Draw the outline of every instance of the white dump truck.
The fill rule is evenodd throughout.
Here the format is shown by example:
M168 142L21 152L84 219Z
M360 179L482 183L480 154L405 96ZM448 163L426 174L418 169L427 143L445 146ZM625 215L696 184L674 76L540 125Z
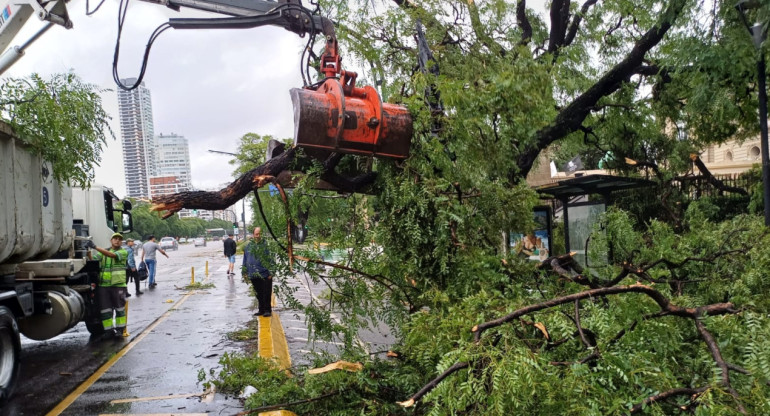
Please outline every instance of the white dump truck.
M132 229L131 201L120 202L111 189L95 185L88 189L73 188L61 185L54 180L51 165L14 135L6 124L0 123L0 408L11 394L20 366L20 333L33 340L44 340L53 338L83 321L92 334L99 334L103 331L94 297L100 265L95 261L88 261L84 244L88 240L93 240L99 247L110 247L110 235L115 231L128 232Z

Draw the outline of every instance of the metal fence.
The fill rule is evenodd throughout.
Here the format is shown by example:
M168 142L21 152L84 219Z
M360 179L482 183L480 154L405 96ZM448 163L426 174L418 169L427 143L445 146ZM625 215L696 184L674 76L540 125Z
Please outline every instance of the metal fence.
M746 198L746 195L736 192L720 189L716 186L704 176L693 176L676 181L674 184L680 192L691 200L695 200L706 197L717 197L742 200ZM754 185L761 179L752 175L740 174L731 174L729 175L715 175L716 180L720 181L725 187L741 189L748 193Z

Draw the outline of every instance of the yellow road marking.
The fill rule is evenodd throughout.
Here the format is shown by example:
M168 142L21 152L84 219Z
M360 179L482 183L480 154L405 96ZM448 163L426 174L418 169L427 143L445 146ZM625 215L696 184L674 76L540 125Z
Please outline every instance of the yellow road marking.
M273 334L273 352L279 363L280 369L287 369L291 367L291 359L286 338L282 324L279 316L275 313L271 322L271 327Z
M273 357L273 340L270 321L272 317L267 317L259 316L258 319L259 328L258 343L258 348L259 356L263 358L269 359Z
M279 317L277 313L273 313L271 317L266 317L260 316L258 319L259 328L258 333L258 348L259 356L263 358L270 359L275 358L278 362L280 369L286 369L291 367L291 358L289 353L287 340ZM275 299L274 295L270 302L275 306Z
M58 416L65 410L112 367L117 361L125 355L137 344L170 315L172 311L176 309L184 303L195 291L186 294L162 315L158 318L138 336L114 355L85 381L59 403L59 404L46 414L46 416Z

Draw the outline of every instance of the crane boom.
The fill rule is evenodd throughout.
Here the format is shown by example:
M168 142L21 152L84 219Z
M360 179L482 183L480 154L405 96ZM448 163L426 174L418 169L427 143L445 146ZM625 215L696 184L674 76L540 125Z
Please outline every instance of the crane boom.
M302 7L301 2L297 0L269 1L257 0L140 0L142 1L162 5L178 11L182 7L237 17L260 16L273 12L277 6L286 5L293 5L297 6L297 10ZM280 26L299 34L303 34L309 32L306 30L295 30L297 27L297 19L303 17L300 12L296 11L294 13L283 15L283 20L279 19L270 24ZM312 18L312 27L318 32L324 32L324 25L328 26L327 19L323 17L314 15ZM305 26L309 28L311 23L310 21L305 21Z
M67 12L65 0L44 1L32 0L9 1L5 0L0 5L5 4L0 13L0 52L6 51L0 58L0 75L24 55L24 50L55 23L69 29L73 26ZM46 25L22 45L7 49L26 22L35 14L43 21L49 21Z

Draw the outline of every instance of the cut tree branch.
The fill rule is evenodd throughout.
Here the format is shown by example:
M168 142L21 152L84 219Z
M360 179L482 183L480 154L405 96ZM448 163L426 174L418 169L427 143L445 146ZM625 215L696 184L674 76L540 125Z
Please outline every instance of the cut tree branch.
M693 308L687 308L674 305L660 292L646 285L636 284L625 286L619 286L589 290L549 300L549 301L524 307L502 317L476 325L472 329L475 341L479 342L482 334L485 330L503 325L522 316L535 312L578 300L624 293L639 293L647 295L657 303L662 311L666 311L671 315L694 318L706 315L709 316L735 313L734 305L730 303L719 303Z
M736 193L743 195L748 195L748 193L745 189L736 187L729 186L725 184L720 180L715 177L705 165L698 155L694 154L691 154L690 157L693 162L698 169L707 179L710 184L716 188L721 191Z
M222 210L231 206L243 198L250 192L264 186L268 181L265 177L274 177L288 168L295 159L296 149L292 147L283 153L241 176L229 185L218 191L188 191L175 194L159 196L153 199L152 211L167 211L162 217L167 218L184 208L193 209Z
M470 366L467 362L458 362L453 365L436 378L432 380L416 393L405 401L398 403L404 407L411 407L420 399L436 387L440 382L453 373Z
M696 328L706 344L710 352L721 372L721 379L720 384L725 387L725 388L735 400L739 410L742 414L746 414L746 412L739 400L739 395L731 385L728 366L722 356L718 345L712 334L707 330L699 317L695 322Z
M675 388L659 394L653 395L645 399L640 403L635 405L630 409L630 413L633 414L639 413L644 407L659 401L673 397L686 395L691 396L699 395L707 390L711 386L703 386L698 388Z
M260 412L264 412L272 410L276 410L280 409L313 402L317 401L339 394L339 391L332 391L332 392L323 394L319 396L307 399L300 400L292 402L264 406L242 412L237 413L236 416L244 416L254 414Z

